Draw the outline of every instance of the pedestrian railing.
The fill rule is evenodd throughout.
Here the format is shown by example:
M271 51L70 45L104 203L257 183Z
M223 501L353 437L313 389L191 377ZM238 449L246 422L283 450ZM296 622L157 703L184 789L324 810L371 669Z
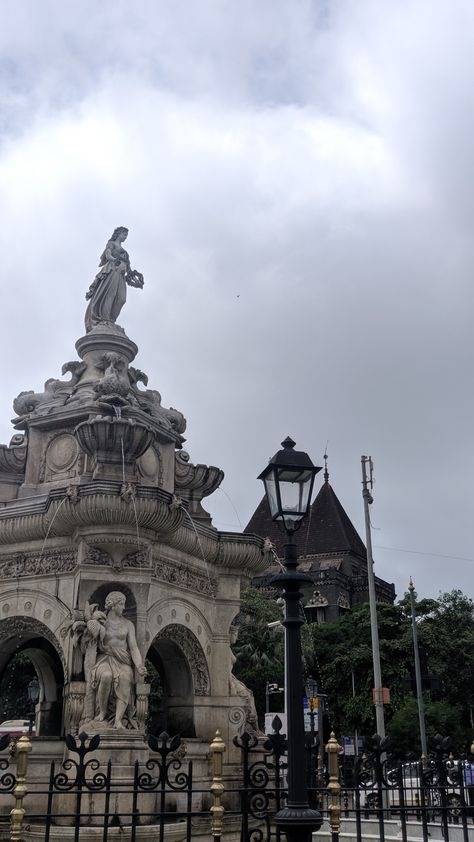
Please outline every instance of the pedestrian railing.
M181 737L164 734L148 737L148 759L131 761L124 776L123 768L111 762L99 735L66 736L64 761L52 761L43 777L28 773L28 759L36 741L23 734L12 747L7 734L0 738L0 813L4 824L9 821L10 842L149 842L204 840L219 842L228 831L242 842L283 842L285 836L274 825L274 815L287 803L287 743L279 717L274 718L274 732L266 736L244 733L233 740L241 755L240 773L226 778L223 761L225 746L218 731L209 748L210 773L208 782L196 784L192 761L187 759ZM320 812L325 822L316 836L338 842L342 824L356 842L363 842L368 834L384 842L393 836L394 824L401 842L417 838L426 842L436 837L448 842L472 842L474 835L474 786L472 757L454 758L450 753L448 739L436 738L428 759L410 763L395 760L388 739L371 738L349 772L340 768L340 748L333 733L319 764L315 746L308 746L308 757L300 759L308 766L308 803Z

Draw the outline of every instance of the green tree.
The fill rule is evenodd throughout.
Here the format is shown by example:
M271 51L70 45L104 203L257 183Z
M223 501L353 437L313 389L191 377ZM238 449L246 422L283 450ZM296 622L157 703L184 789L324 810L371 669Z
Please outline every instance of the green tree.
M421 744L419 726L418 706L416 696L406 696L401 706L395 711L389 725L388 730L398 754L403 757L412 756L418 759L421 755ZM445 700L432 701L427 692L424 696L425 724L428 743L438 733L452 737L453 745L459 750L463 750L465 741L465 730L462 725L462 706L454 705Z
M266 682L282 684L284 677L284 655L282 627L269 628L268 624L282 620L282 613L273 596L255 588L251 587L242 593L241 608L238 620L239 634L233 649L236 659L233 671L236 677L243 682L254 694L257 711L262 724L265 709Z
M327 694L331 722L339 734L347 733L372 734L375 730L375 717L372 699L373 673L369 606L365 604L356 607L334 622L323 625L306 625L303 630L303 640L306 669L314 675ZM410 663L410 626L401 606L380 604L377 606L383 683L391 689L391 703L386 709L387 719L401 703L405 694L403 683L409 673Z
M20 652L15 655L8 663L0 680L0 722L11 719L19 719L28 717L31 705L28 699L28 684L36 675L33 665L27 655Z
M417 623L419 643L424 649L429 673L441 679L440 692L427 695L426 722L428 736L437 733L449 734L458 748L462 748L472 735L472 696L474 685L474 603L457 589L450 593L440 594L440 598L421 600L417 605ZM304 629L305 652L309 669L318 674L328 693L335 727L341 732L371 734L375 729L375 718L371 695L373 676L369 606L365 604L356 608L337 621L323 626L309 626ZM413 710L417 711L416 699L407 686L414 673L414 661L410 602L408 594L396 605L377 604L383 685L390 689L391 702L385 709L387 733L413 749L419 750L419 718L411 716ZM404 715L408 724L403 726Z

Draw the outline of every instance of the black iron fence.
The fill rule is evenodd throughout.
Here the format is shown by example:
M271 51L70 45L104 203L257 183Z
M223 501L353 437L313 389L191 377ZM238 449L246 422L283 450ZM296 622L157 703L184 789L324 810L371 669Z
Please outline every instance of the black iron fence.
M120 767L107 758L107 745L97 736L66 737L64 761L51 761L48 775L28 775L27 762L33 743L24 735L16 743L14 757L8 754L9 735L0 738L0 802L4 821L10 821L11 842L63 842L67 839L79 842L89 830L97 842L147 842L206 840L217 842L229 831L243 842L284 842L284 835L274 827L273 816L286 804L287 744L278 716L274 721L274 733L264 738L245 733L233 740L241 755L239 773L227 778L223 774L224 744L218 734L208 750L212 766L208 781L199 785L193 778L193 762L186 758L180 736L150 736L141 758ZM437 838L449 842L471 842L474 838L474 756L453 757L448 740L438 737L425 761L405 762L394 758L389 742L376 736L366 742L363 753L350 766L341 764L340 749L333 734L318 765L318 746L309 746L302 762L308 766L308 801L321 812L326 822L314 838L338 840L340 835L362 842L371 837L386 842L395 836L403 842L415 839L425 842Z

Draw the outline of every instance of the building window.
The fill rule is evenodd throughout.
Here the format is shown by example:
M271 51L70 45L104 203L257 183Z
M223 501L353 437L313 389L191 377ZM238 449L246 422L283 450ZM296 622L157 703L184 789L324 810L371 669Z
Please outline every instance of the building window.
M326 621L326 616L325 607L318 607L317 610L317 623L320 624L324 624Z

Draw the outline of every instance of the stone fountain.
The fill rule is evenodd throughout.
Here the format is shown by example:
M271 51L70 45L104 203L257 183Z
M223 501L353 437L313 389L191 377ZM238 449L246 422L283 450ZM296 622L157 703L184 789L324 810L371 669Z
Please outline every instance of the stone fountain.
M183 445L186 420L180 411L163 407L159 391L149 388L146 374L132 365L138 350L116 321L125 301L127 286L142 288L144 277L132 269L123 244L126 229L116 229L102 256L100 269L89 291L85 334L76 343L78 358L62 365L62 378L49 378L42 391L22 391L14 401L14 435L9 445L0 445L0 668L2 674L17 651L27 652L39 676L40 695L36 710L36 737L31 762L41 778L50 759L63 757L62 735L85 731L101 735L100 760L110 756L126 773L134 759L146 760L145 727L183 735L189 757L194 757L196 781L209 779L207 748L218 727L226 744L225 761L230 771L239 760L231 739L255 716L252 695L232 676L231 626L238 612L242 584L268 565L262 541L254 536L218 531L201 503L224 479L220 468L193 464ZM148 707L150 686L145 664L152 664L162 680L163 696L151 719Z

